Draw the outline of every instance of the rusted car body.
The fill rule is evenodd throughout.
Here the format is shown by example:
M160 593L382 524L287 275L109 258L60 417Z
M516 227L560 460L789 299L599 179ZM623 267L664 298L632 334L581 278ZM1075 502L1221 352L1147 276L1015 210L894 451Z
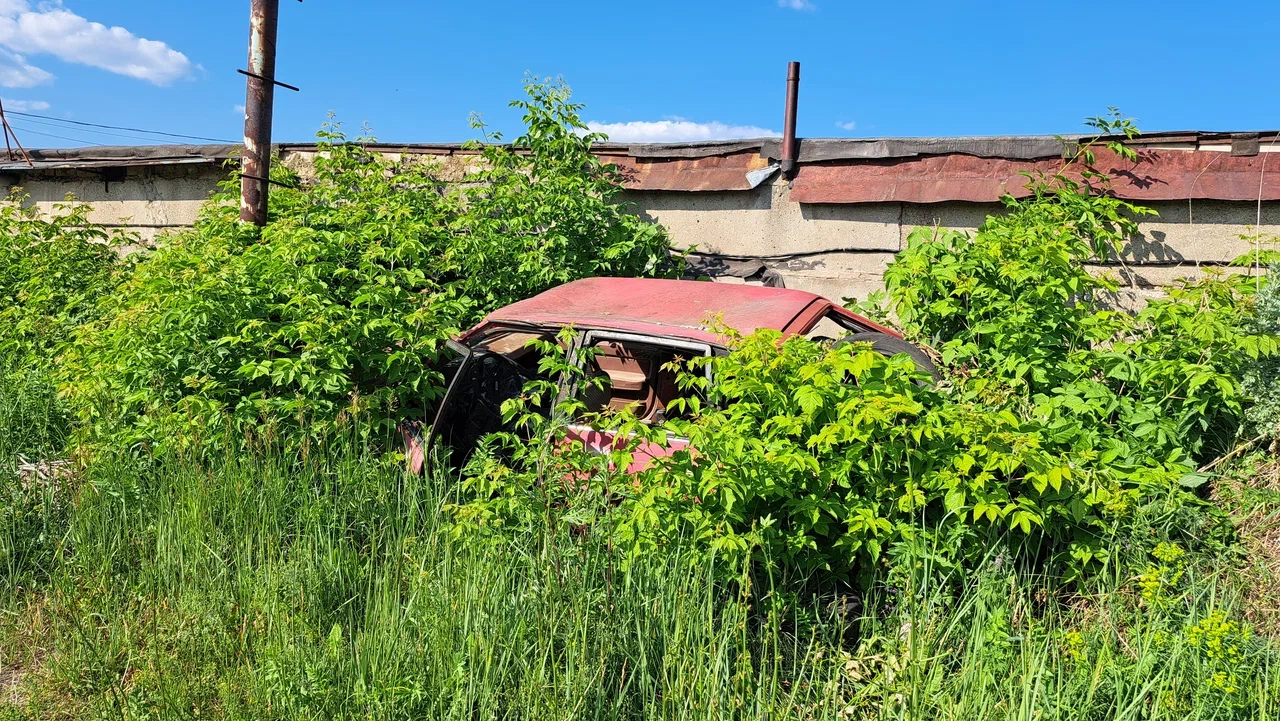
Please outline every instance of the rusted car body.
M679 396L674 373L663 367L674 358L728 354L724 337L707 326L711 319L745 335L762 328L834 341L843 338L878 339L906 346L897 332L847 310L827 298L804 291L748 285L656 279L590 278L565 284L493 312L451 344L460 357L445 372L449 385L426 440L408 437L411 464L420 468L435 437L465 455L483 435L502 428L500 404L520 393L524 383L537 375L539 356L529 344L532 339L553 340L564 327L573 327L575 344L592 352L581 354L587 376L606 376L605 390L583 399L591 410L630 408L644 423L659 424L665 419L667 403ZM589 448L605 450L615 439L586 425L570 427L570 438L582 441ZM667 445L641 448L632 471L644 467L653 455L670 453L685 446L684 440L672 437Z

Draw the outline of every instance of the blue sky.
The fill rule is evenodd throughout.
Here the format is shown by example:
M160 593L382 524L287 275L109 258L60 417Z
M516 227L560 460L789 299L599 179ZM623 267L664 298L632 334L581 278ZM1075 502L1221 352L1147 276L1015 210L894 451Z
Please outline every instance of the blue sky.
M508 135L519 128L517 115L506 107L527 72L564 76L586 107L584 117L624 140L683 140L750 135L780 131L786 62L802 61L799 134L808 138L1076 132L1081 118L1117 105L1146 129L1258 130L1280 127L1280 7L1273 0L1125 2L752 0L611 2L464 2L397 0L281 0L277 78L302 88L302 92L277 91L275 140L308 141L330 109L352 129L367 121L381 140L392 142L445 142L473 138L466 119L475 110ZM0 93L8 110L50 117L9 116L25 145L38 147L155 142L163 138L72 125L52 118L230 139L241 136L243 91L249 0L0 0Z

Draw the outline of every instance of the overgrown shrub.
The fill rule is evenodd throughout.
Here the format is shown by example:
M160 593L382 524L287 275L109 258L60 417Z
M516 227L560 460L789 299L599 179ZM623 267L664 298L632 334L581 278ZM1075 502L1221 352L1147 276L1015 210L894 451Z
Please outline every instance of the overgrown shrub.
M110 290L121 264L112 245L128 238L113 237L88 219L89 207L70 198L44 214L19 191L0 203L0 372L15 369L50 369L62 347L78 326L96 317L98 300Z
M1242 421L1250 402L1239 381L1246 371L1280 353L1280 340L1270 330L1251 323L1257 279L1218 271L1180 282L1133 314L1115 308L1115 281L1097 272L1097 265L1123 256L1123 242L1135 231L1134 218L1151 212L1108 196L1105 177L1091 168L1092 152L1086 144L1055 176L1031 179L1027 200L1006 199L1007 214L990 217L975 234L918 230L886 273L888 304L909 336L937 346L961 397L977 399L1041 424L1045 450L1071 455L1079 481L1122 491L1089 491L1090 501L1127 507L1140 500L1199 486L1208 478L1196 466L1229 450L1240 438ZM1107 554L1106 546L1099 539L1073 549L1081 560ZM1132 130L1124 121L1099 121L1100 128ZM1112 141L1113 151L1126 152Z
M1106 176L1092 168L1094 144L1085 144L1053 176L1030 178L1028 199L1005 198L1007 213L989 217L975 234L918 228L885 274L888 305L908 335L938 347L944 363L972 378L966 386L974 392L1019 397L1029 411L1051 426L1058 441L1075 447L1083 443L1133 469L1189 456L1204 460L1226 449L1236 439L1246 401L1238 382L1245 369L1280 351L1273 333L1249 325L1256 280L1239 275L1212 273L1178 284L1133 315L1115 308L1116 280L1094 269L1123 256L1123 243L1136 232L1135 219L1155 212L1109 196ZM1097 118L1092 123L1101 130L1136 133L1129 120ZM1138 164L1138 157L1116 140L1104 141L1112 150Z
M88 220L89 208L70 199L43 213L18 190L0 204L0 426L8 429L0 437L0 466L12 462L18 454L35 460L58 456L71 431L71 410L58 398L52 376L59 367L65 345L80 325L97 317L99 301L110 292L128 265L120 261L114 246L131 238L111 235Z
M72 365L62 378L91 435L125 445L199 439L207 446L231 436L282 434L292 438L320 431L351 413L367 413L384 433L402 419L419 418L440 389L441 375L431 367L446 338L494 308L583 275L650 275L664 270L668 244L660 228L643 223L613 204L620 185L616 171L589 153L597 136L586 134L564 84L528 82L528 99L514 103L525 112L526 133L509 146L479 145L481 165L456 187L445 186L434 163L392 158L365 150L363 137L350 142L335 124L321 131L315 178L306 182L277 167L277 181L299 187L272 191L269 223L261 231L238 223L233 181L206 204L194 229L165 237L107 303L104 317L78 333Z
M1249 366L1244 371L1242 384L1244 391L1253 399L1254 405L1248 410L1248 420L1251 426L1250 432L1259 436L1273 439L1280 435L1280 358L1270 357ZM1255 312L1251 320L1251 327L1254 332L1276 336L1280 334L1280 284L1268 283L1257 295ZM1273 278L1280 268L1272 265L1270 273Z
M665 433L689 438L691 448L656 462L632 484L581 482L576 488L626 496L605 523L633 556L690 536L720 556L760 555L797 569L874 572L889 558L930 558L937 566L975 565L999 546L1030 559L1057 558L1056 570L1110 560L1119 541L1141 524L1146 545L1168 537L1214 537L1214 521L1187 521L1205 514L1192 491L1207 479L1197 466L1234 445L1248 401L1238 382L1246 368L1280 351L1277 336L1248 324L1257 281L1228 273L1187 281L1133 314L1114 308L1116 281L1091 267L1119 256L1145 210L1108 195L1088 142L1054 176L1029 178L1029 198L1006 197L1007 213L989 218L975 234L918 229L886 272L887 305L909 337L935 346L948 373L943 385L922 388L908 358L882 359L869 349L834 348L765 331L732 340L728 357L695 359L681 378L691 395L668 408L677 414L655 434L632 437L610 453L610 468L625 468L641 441L660 442ZM475 503L493 512L495 498L522 497L556 510L593 507L588 497L544 501L547 478L595 478L602 461L574 467L578 450L570 435L542 434L557 452L532 450L486 463ZM563 462L551 472L533 472L526 459L554 456ZM638 431L624 414L600 423L605 430ZM1133 133L1128 120L1097 119L1098 128ZM1137 156L1116 141L1101 141L1137 163Z
M704 389L706 402L692 420L671 420L666 429L690 440L691 447L659 461L645 477L645 490L629 505L618 531L635 552L680 536L697 537L720 555L758 553L800 570L873 571L889 552L903 554L903 543L934 556L942 566L977 560L1006 530L1016 530L1018 538L1046 536L1059 544L1073 540L1078 529L1101 532L1119 491L1111 479L1087 477L1072 454L1048 450L1039 425L1006 409L976 404L921 383L922 376L908 355L885 358L866 345L830 348L799 336L782 341L777 331L760 331L736 342L730 356L691 361L694 368L710 365L712 382L702 372L686 374L684 382Z

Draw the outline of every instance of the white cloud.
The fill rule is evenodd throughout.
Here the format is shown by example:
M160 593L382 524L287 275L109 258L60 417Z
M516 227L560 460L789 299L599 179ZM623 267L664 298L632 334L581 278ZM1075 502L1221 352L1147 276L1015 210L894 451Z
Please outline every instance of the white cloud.
M2 101L6 110L21 112L44 111L50 109L50 104L44 101L18 100L3 98Z
M815 5L809 0L778 0L778 6L781 7L799 11L810 11L816 9Z
M29 64L23 56L0 48L0 87L23 88L33 87L50 82L54 77L51 73Z
M698 123L677 117L669 120L655 121L634 121L619 123L604 123L590 121L586 124L592 132L606 133L613 142L686 142L765 137L775 137L781 135L776 131L754 126L729 125L721 122Z
M242 104L238 104L233 106L233 112L238 115L243 116L246 114L246 106Z
M122 27L109 27L86 19L61 7L60 2L40 4L34 12L26 0L0 0L0 44L18 53L43 54L52 55L66 62L83 64L160 85L165 85L191 74L193 65L185 55L172 49L165 43L138 37ZM43 81L47 82L53 76L37 68L30 68L43 74Z
M840 128L847 131L853 131L856 127L856 121L851 121L847 122L835 122L836 127Z

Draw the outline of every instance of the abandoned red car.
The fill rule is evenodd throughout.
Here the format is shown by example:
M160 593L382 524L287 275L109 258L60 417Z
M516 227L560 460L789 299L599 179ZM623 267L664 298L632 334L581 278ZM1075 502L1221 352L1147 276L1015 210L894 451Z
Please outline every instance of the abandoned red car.
M606 376L605 390L587 401L592 410L631 408L637 417L648 423L662 423L668 403L679 395L674 374L663 366L678 357L727 354L724 338L706 327L709 319L718 316L723 325L744 334L763 328L839 343L863 341L885 355L908 353L924 371L937 372L925 354L894 331L847 310L823 296L797 290L757 286L694 281L621 278L590 278L569 283L495 311L449 346L459 355L445 367L448 386L427 438L407 437L411 466L422 468L425 451L437 438L455 452L455 463L463 459L483 436L503 428L501 403L519 394L525 383L538 375L539 353L528 344L533 339L553 340L566 325L574 328L577 347L592 349L586 374ZM571 435L591 448L606 449L613 439L585 425L571 428ZM646 454L670 453L686 444L673 437L666 448L642 448L633 471L649 463Z

